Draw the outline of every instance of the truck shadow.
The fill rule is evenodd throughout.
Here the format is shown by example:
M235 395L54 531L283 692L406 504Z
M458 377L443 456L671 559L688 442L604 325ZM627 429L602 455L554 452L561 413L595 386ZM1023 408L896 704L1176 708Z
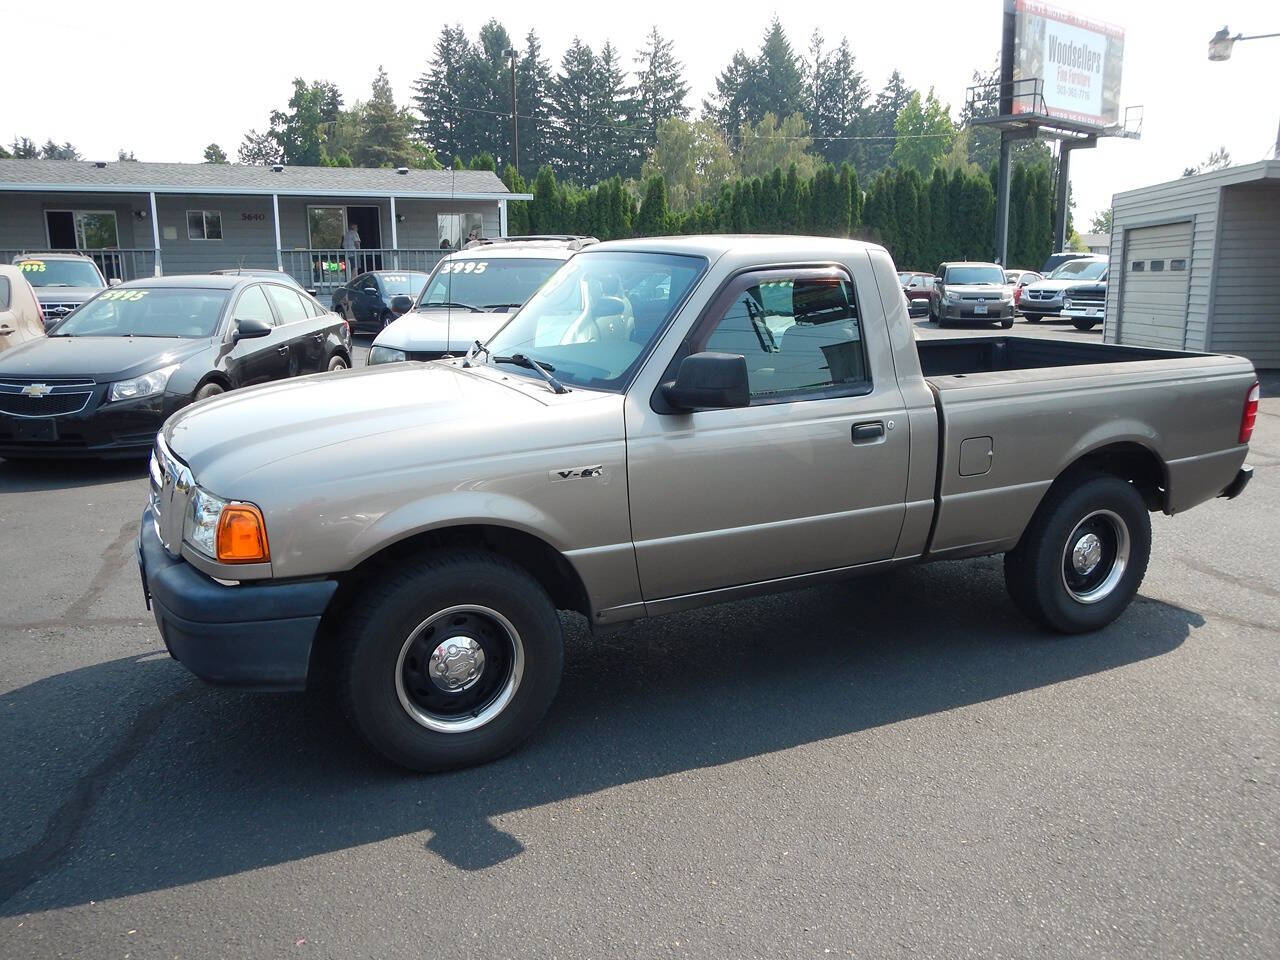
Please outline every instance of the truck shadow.
M43 679L0 697L0 769L5 770L0 802L0 834L28 844L0 861L0 914L14 915L165 889L420 832L428 855L464 871L484 870L522 854L522 842L493 824L496 817L625 784L712 767L1124 667L1175 650L1204 619L1195 612L1140 598L1117 624L1096 634L1070 638L1051 637L1026 624L1005 600L996 562L944 564L718 607L642 624L594 640L572 621L565 682L547 720L521 750L488 766L437 776L409 776L371 758L324 697L246 695L204 687L160 655L126 658ZM85 728L84 717L117 717L124 704L137 715L98 731Z
M142 453L128 458L105 460L77 459L62 459L27 461L0 459L0 494L68 489L112 483L147 477L148 453Z

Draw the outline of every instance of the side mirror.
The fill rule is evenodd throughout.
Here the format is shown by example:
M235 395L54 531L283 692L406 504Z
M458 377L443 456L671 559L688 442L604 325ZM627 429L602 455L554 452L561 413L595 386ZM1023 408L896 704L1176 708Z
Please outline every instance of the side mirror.
M374 295L378 295L378 288L374 285L366 285L361 288L363 292Z
M397 316L402 316L408 312L413 308L413 298L406 295L397 295L391 299L390 307L392 312Z
M316 297L318 294L318 290L315 288L306 288L305 291L309 296Z
M660 385L661 394L670 406L682 412L702 408L736 408L748 406L750 401L747 367L743 355L704 352L685 357L678 368L676 379Z
M233 344L245 339L254 339L269 336L274 328L270 323L260 318L251 317L237 320L235 329L232 336Z
M120 278L115 277L108 279L108 287L115 287L121 285L122 281Z

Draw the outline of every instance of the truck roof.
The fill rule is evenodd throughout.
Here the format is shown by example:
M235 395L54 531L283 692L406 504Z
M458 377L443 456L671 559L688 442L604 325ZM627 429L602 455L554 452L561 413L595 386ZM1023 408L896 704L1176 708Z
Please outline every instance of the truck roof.
M707 235L656 237L609 241L590 247L585 252L627 251L673 253L701 256L713 259L730 252L789 261L797 257L809 257L829 261L834 253L852 253L868 250L883 250L882 246L863 241L838 238L783 235L746 235L716 234Z

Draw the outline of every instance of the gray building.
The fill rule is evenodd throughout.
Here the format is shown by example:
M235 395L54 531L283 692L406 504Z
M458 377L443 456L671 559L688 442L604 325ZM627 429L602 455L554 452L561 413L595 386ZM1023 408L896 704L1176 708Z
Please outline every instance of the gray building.
M1122 193L1114 196L1105 331L1106 342L1230 353L1247 357L1261 369L1280 369L1280 161L1269 160L1207 173Z
M108 276L129 280L140 276L203 272L236 266L287 270L308 288L328 289L367 269L430 269L442 255L474 233L485 236L506 236L507 202L531 196L511 194L494 172L472 171L123 162L0 160L0 262L8 262L21 252L56 249L81 250L94 258ZM358 254L344 249L343 236L353 227L361 237Z

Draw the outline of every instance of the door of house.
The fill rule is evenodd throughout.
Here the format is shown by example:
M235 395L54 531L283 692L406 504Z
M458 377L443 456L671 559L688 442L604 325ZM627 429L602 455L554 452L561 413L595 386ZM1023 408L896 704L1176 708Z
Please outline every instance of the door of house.
M376 250L382 247L380 228L379 208L375 206L348 206L346 210L348 227L354 227L359 233L362 250ZM358 258L357 272L365 272L382 269L380 258L377 254L360 254Z
M46 211L46 216L50 249L58 250L68 249L73 250L77 248L74 214L70 211Z

